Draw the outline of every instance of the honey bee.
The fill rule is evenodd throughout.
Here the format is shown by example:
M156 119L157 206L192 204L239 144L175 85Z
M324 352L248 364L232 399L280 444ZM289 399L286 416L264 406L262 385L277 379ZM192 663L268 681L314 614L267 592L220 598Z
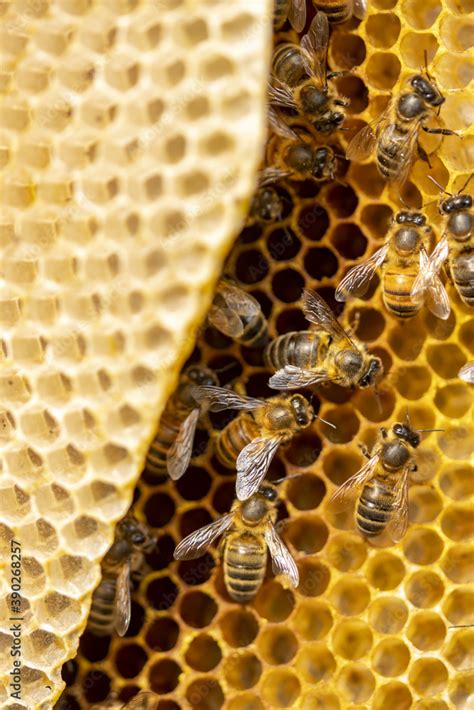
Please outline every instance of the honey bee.
M360 533L367 537L376 537L386 530L393 542L401 540L407 530L408 522L408 490L409 474L417 469L413 453L420 443L420 433L407 424L396 423L392 428L391 435L384 427L380 431L380 436L371 456L365 451L368 461L360 470L339 487L330 500L329 504L333 511L344 510L358 494L356 513L356 525Z
M449 129L428 127L425 123L435 115L435 109L440 107L445 100L431 77L419 74L409 78L406 90L390 101L388 107L376 121L364 127L357 133L348 146L346 155L349 160L359 161L367 159L375 149L377 167L380 174L390 182L402 184L406 181L417 152L422 159L429 161L418 141L420 129L431 134L453 135L457 133Z
M141 691L130 700L129 702L122 706L122 710L155 710L157 703L158 699L158 695L153 692L149 691Z
M295 389L330 382L346 387L356 386L365 387L376 384L383 374L383 367L380 358L368 354L366 347L346 332L318 293L306 289L303 293L303 310L307 319L317 327L312 330L286 333L271 341L264 351L264 359L268 368L278 371L269 379L270 386L276 389Z
M305 26L306 20L306 0L274 0L274 13L273 22L274 30L278 31L282 28L287 19L288 19L291 25L296 32L301 32Z
M347 99L340 96L328 83L342 72L327 72L327 54L329 38L329 25L327 17L324 13L319 12L312 21L308 33L301 38L301 46L287 43L281 45L275 50L272 66L272 84L269 88L269 101L271 105L292 109L300 114L314 126L316 130L324 134L329 133L340 127L345 118L344 110L350 103ZM276 113L274 109L269 112L270 124L273 128Z
M149 535L146 527L139 522L133 516L129 515L117 524L114 542L102 561L102 579L93 594L91 608L88 623L88 630L96 636L110 636L114 631L120 636L124 636L130 623L131 611L130 579L131 573L139 570L143 563L143 554L151 550L155 543L155 539Z
M296 132L290 129L291 134L287 132L288 127L283 123L279 116L275 114L272 124L274 131L282 137L287 138L291 136L291 141L278 148L277 154L272 158L275 163L274 174L278 179L288 177L294 180L301 180L312 179L318 182L335 179L337 168L337 161L339 157L329 145L318 145L311 141L301 139Z
M367 12L367 0L312 0L314 8L318 11L324 12L327 16L330 24L337 24L342 23L350 19L353 15L357 18L363 20Z
M240 603L246 603L252 600L261 586L265 574L268 549L272 560L274 573L286 575L294 588L299 585L299 573L294 560L275 529L276 511L274 504L277 498L277 492L274 486L266 484L259 488L243 503L235 501L229 513L192 533L179 543L174 552L175 559L182 560L194 559L203 555L211 543L218 537L224 534L223 551L224 580L228 593L233 600Z
M440 212L444 218L443 236L434 249L425 268L420 273L413 287L413 297L421 297L429 285L439 272L444 262L448 262L448 270L451 278L462 301L470 307L474 307L474 246L472 196L462 193L472 176L457 195L451 195L440 202ZM436 181L430 178L440 187Z
M429 261L427 251L428 245L427 241L432 231L426 224L426 217L418 212L398 212L384 246L377 250L370 258L351 269L338 286L335 296L338 301L345 301L350 295L359 296L365 294L376 271L380 269L382 273L382 290L384 303L388 311L400 318L410 318L420 310L423 304L423 296L415 298L411 295L418 274L426 272ZM450 313L450 303L443 284L436 274L432 273L426 284L426 299L428 308L433 314L442 319L448 318Z
M217 376L208 368L193 365L187 368L182 374L177 389L168 402L160 420L158 431L148 450L146 460L146 469L153 474L160 475L168 473L173 480L178 480L185 472L188 467L191 457L195 431L201 410L193 398L191 392L192 388L197 385L218 384Z
M458 374L459 378L469 383L474 384L474 361L472 361L467 363L460 369Z
M249 212L250 219L255 222L262 224L272 223L282 218L283 210L282 200L273 185L275 183L289 174L278 169L270 168L266 168L259 172L257 189L253 197Z
M245 346L253 348L263 347L268 342L268 328L266 319L257 300L251 295L223 279L219 284L208 315L208 320L216 329Z
M205 402L211 411L219 411L227 409L245 410L234 419L221 431L217 440L216 454L220 462L229 468L237 467L236 494L240 501L246 500L257 492L268 470L270 464L279 446L288 442L298 433L309 426L316 416L311 405L302 395L280 396L264 400L243 396L224 388L208 386L194 388L193 394L196 401Z

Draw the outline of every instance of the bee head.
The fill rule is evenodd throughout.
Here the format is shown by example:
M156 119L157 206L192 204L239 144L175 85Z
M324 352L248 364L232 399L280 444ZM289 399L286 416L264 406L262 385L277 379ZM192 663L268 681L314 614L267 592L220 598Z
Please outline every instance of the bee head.
M435 85L433 81L422 75L415 75L409 82L417 94L426 102L435 107L439 106L445 101L445 97L443 97Z
M303 428L309 426L315 416L312 408L308 401L301 395L297 394L292 396L290 399L290 405L294 413L297 424Z
M451 196L440 203L440 212L444 214L451 214L455 212L471 208L472 206L472 197L467 194L457 194L459 195Z
M345 119L345 113L338 111L332 111L327 114L327 116L317 121L315 121L314 126L316 130L322 133L329 133L335 130L341 126Z
M420 445L421 438L419 433L411 428L408 424L396 423L392 429L393 433L396 437L405 441L414 448L416 448Z
M119 523L119 531L122 538L128 542L131 546L141 548L152 542L146 533L144 528L134 517L128 516Z
M192 366L187 369L186 374L193 384L200 386L209 385L219 385L217 377L213 371L208 368L204 367L196 366Z
M367 370L359 380L358 384L362 388L375 385L378 380L380 379L383 374L383 367L381 359L372 355L369 359L369 364Z
M269 484L262 484L258 490L258 493L269 501L273 502L277 499L278 495L277 489L273 486Z
M418 212L412 212L400 211L396 216L395 221L399 224L404 224L409 223L421 227L426 224L426 217L422 213Z

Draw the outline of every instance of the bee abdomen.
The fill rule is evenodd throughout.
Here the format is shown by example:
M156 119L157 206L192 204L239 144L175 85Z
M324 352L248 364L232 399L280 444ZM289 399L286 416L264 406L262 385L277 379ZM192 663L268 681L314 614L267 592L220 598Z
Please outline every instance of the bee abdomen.
M146 469L153 474L160 475L167 473L167 454L174 442L179 432L180 422L176 421L169 417L164 415L160 422L158 431L149 448L146 458Z
M466 254L462 254L456 259L455 259L451 269L452 275L455 285L462 300L469 306L474 306L474 252Z
M100 637L113 635L115 623L114 614L117 586L115 577L103 578L93 594L90 613L88 621L88 630L93 634Z
M239 536L229 540L226 545L224 557L224 576L227 590L232 599L241 603L246 603L254 597L261 585L265 574L267 554L266 548L256 537L249 533L244 533Z
M273 25L275 30L281 29L285 22L287 18L288 14L290 0L275 0L274 7Z
M216 454L220 462L225 466L229 468L233 468L237 458L242 449L254 439L259 434L255 430L252 420L246 418L245 415L240 415L226 426L217 439Z
M264 360L266 365L269 369L278 370L288 365L291 365L305 369L310 369L317 366L319 359L319 349L320 340L310 331L302 331L298 332L292 332L282 335L271 341L264 351Z
M273 71L277 79L291 87L296 87L308 78L308 76L299 47L288 43L277 46L273 60Z
M421 308L421 302L413 302L411 295L411 290L416 278L416 273L405 273L405 274L388 269L384 272L383 279L383 298L386 308L399 318L409 318L414 316Z
M260 313L254 317L245 325L244 332L239 340L244 345L251 347L262 347L268 342L268 332L267 323L263 313Z
M329 21L333 24L341 23L347 21L352 15L351 3L346 1L338 2L331 2L330 0L325 2L317 1L313 0L313 4L316 10L324 12L327 16Z
M356 514L356 523L359 530L362 534L368 537L372 537L381 534L386 527L389 521L393 507L393 491L377 481L370 481L363 489L358 502Z

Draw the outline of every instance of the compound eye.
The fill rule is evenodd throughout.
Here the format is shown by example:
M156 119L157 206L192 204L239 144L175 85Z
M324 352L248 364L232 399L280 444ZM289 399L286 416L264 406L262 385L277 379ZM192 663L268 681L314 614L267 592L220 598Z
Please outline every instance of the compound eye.
M397 435L401 435L403 432L403 426L400 424L398 423L393 426L393 433Z
M136 545L141 544L145 541L145 537L143 533L138 531L132 535L132 543Z

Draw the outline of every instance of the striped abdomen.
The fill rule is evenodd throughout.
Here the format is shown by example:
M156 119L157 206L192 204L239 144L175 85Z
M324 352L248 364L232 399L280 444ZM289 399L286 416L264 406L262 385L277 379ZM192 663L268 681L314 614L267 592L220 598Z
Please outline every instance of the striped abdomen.
M275 77L284 83L291 87L296 87L304 81L308 79L308 75L306 71L301 52L297 46L286 43L277 47L274 54L272 67Z
M393 508L394 498L393 487L384 482L374 478L365 485L362 491L357 505L356 516L356 523L359 530L364 536L371 537L379 535L384 531L390 519Z
M158 475L167 474L167 454L174 442L179 432L180 427L189 412L189 410L175 400L171 400L164 411L160 421L158 430L148 450L146 460L146 469L153 474Z
M275 0L274 4L274 8L273 25L275 30L281 29L287 19L289 10L290 4L292 0Z
M352 15L352 2L349 0L313 0L313 5L317 11L321 11L325 13L332 24L338 24L347 21Z
M377 145L376 160L379 172L389 181L396 181L405 168L407 160L411 161L413 156L407 154L406 148L402 150L402 143L411 127L411 121L406 127L398 123L390 123L381 134L380 139Z
M262 583L266 569L267 551L266 544L261 540L249 532L245 532L227 536L224 553L224 579L227 590L231 598L236 602L245 603L251 601L258 591Z
M238 342L249 347L262 347L268 342L268 333L267 322L263 313L261 311L248 320L244 318L244 333L238 338Z
M416 264L408 270L386 268L384 271L382 281L384 303L387 309L397 317L406 319L414 316L420 309L422 304L421 301L414 302L411 297L411 291L418 272L418 268Z
M259 436L258 426L250 413L244 413L239 415L224 428L219 435L216 446L216 454L220 462L225 466L229 468L234 468L237 457L244 447Z
M461 254L452 261L451 266L451 271L452 277L460 297L469 306L474 307L474 251Z
M106 574L93 594L90 612L88 622L88 630L97 637L110 636L114 633L115 623L115 616L114 618L117 587L117 576L114 574Z
M273 370L279 370L287 365L291 365L305 369L311 369L317 367L321 362L323 355L321 338L311 331L300 331L287 333L272 340L266 348L264 354L264 360L267 367Z

